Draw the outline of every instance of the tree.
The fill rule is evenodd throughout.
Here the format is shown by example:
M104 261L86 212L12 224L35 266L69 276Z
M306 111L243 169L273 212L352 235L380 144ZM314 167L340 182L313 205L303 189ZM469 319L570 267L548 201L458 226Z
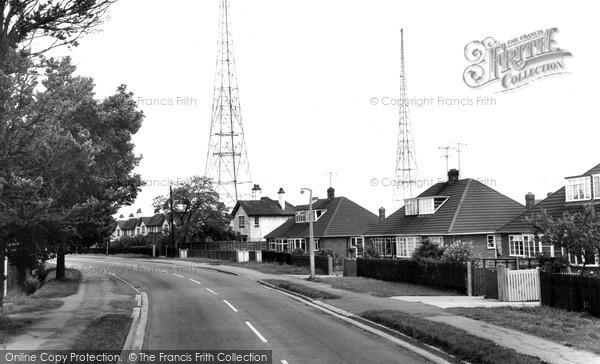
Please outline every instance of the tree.
M92 79L74 75L75 68L67 57L61 60L47 60L45 76L42 82L44 89L35 93L22 120L31 128L20 128L20 132L27 134L18 158L12 158L0 172L0 192L4 197L0 209L0 231L0 247L9 247L9 257L23 257L39 255L39 260L54 254L58 257L57 278L64 276L64 255L74 247L91 245L108 238L111 215L115 213L120 205L131 203L135 198L142 184L140 176L130 174L140 160L133 153L132 137L140 128L143 115L124 86L120 86L115 94L102 101L95 100L93 91L94 87ZM32 262L24 258L20 269L26 269Z
M155 196L154 207L163 209L167 212L169 220L173 217L177 230L177 244L190 243L194 241L219 241L235 239L237 236L230 226L230 217L223 202L219 200L219 195L213 188L212 180L208 177L194 176L172 188L172 199L167 195ZM174 209L171 211L171 204Z
M596 256L600 253L600 214L597 212L594 204L589 203L583 206L583 210L573 213L565 211L561 217L557 218L551 216L544 210L540 213L528 219L529 223L531 224L535 235L539 236L542 242L546 244L552 244L557 247L564 248L567 253L576 256L582 263L581 275L583 273L587 264L594 261Z

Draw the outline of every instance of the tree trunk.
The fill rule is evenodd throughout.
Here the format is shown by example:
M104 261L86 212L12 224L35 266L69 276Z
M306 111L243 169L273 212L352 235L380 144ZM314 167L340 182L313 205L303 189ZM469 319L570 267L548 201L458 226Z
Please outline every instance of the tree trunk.
M8 283L8 282L4 274L5 264L5 256L2 254L0 254L0 312L3 312L3 304L4 292L4 288Z
M65 276L65 254L63 250L59 249L57 256L56 277L56 279L63 279Z

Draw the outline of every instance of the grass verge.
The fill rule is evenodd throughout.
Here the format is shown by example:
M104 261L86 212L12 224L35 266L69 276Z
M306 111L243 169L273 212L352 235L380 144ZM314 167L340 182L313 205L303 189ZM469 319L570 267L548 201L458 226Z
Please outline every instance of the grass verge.
M300 266L270 262L246 262L240 263L232 261L217 260L204 258L188 258L184 259L178 258L173 258L173 260L189 261L199 263L206 263L212 265L223 265L232 266L255 270L265 274L286 275L309 275L309 267ZM320 275L324 274L324 272L317 268L315 273Z
M3 310L4 314L18 314L45 311L56 309L62 306L64 302L55 299L66 297L77 293L82 276L80 271L72 269L67 269L65 273L65 278L58 280L55 278L56 270L50 270L44 285L31 295L27 295L17 290L10 291L5 300L6 306Z
M0 315L0 344L2 344L12 337L19 335L22 331L24 327L28 326L33 321L24 319L14 319L10 318Z
M401 283L390 282L361 277L338 277L334 278L316 278L317 282L325 283L330 285L336 289L340 289L358 293L369 294L378 297L407 296L451 296L458 295L456 292L436 290L436 289L423 286Z
M300 284L283 280L265 280L265 282L269 283L276 286L290 291L295 292L314 299L336 299L341 297L325 291L320 290Z
M109 314L103 316L89 324L83 332L77 337L72 350L95 350L120 352L124 344L128 334L132 319L131 314Z
M571 312L544 306L537 307L508 307L486 308L452 308L446 310L455 314L523 332L568 346L600 354L600 319L584 313Z
M472 335L465 331L446 324L434 322L398 311L390 310L375 310L365 312L360 316L400 332L421 342L438 348L460 359L475 364L502 364L506 363L519 364L540 364L544 362L537 358L518 353L514 350L502 347L489 340Z

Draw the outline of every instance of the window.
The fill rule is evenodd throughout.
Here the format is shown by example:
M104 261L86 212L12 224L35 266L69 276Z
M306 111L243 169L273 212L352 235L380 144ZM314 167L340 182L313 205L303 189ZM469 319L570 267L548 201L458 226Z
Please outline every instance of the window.
M594 198L596 199L600 199L600 175L594 175L593 178L593 182Z
M435 244L439 246L443 246L443 237L428 237L429 241L433 244Z
M494 235L487 235L487 249L496 249L496 236Z
M146 227L144 226L142 226L142 234L146 234Z
M319 238L313 238L314 245L314 249L315 251L320 250Z
M412 257L412 255L417 246L417 242L420 242L420 239L415 237L396 237L397 255L399 257L408 258Z
M371 241L376 252L381 256L392 256L392 243L391 245L392 239L390 238L372 238Z
M254 225L255 227L259 227L260 226L259 223L259 217L257 216L255 217L254 218Z
M239 228L245 228L245 216L239 216Z
M139 235L140 233L140 227L137 227L136 230L136 235Z
M434 201L433 197L428 197L426 198L419 198L418 201L418 213L421 214L433 214L434 212Z
M276 239L275 242L275 250L278 252L288 252L288 245L287 240L283 239Z
M248 240L247 241L248 236L246 235L241 235L240 237L240 241L243 242L247 242Z
M303 210L305 211L296 211L295 214L296 223L298 223L309 222L308 215L309 215L309 211L307 210ZM313 210L313 222L317 221L326 211L327 210Z
M302 238L293 238L291 239L287 239L287 243L291 251L298 250L296 249L301 249L306 252L306 239Z
M579 177L577 178L572 178L567 180L566 187L566 201L578 201L587 200L591 199L591 185L589 177Z
M523 236L521 235L509 235L509 255L512 256L520 256L524 257L525 255L525 250L523 240Z
M419 210L418 209L418 203L416 199L406 199L405 202L405 215L417 215Z
M275 239L268 239L267 244L268 242L269 250L276 250Z
M364 243L363 245L364 239L361 237L351 237L350 240L350 248L355 248L355 256L358 257L362 257L363 255L364 247Z
M119 229L117 229L117 236L120 236L121 234L121 230Z

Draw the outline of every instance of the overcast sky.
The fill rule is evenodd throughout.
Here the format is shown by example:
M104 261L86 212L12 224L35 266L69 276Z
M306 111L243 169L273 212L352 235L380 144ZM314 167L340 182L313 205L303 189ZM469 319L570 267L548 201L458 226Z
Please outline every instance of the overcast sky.
M400 65L400 28L404 28L406 73L409 99L434 99L430 105L410 107L420 182L424 187L445 178L446 167L441 148L459 142L466 144L461 155L461 176L484 180L498 191L524 204L524 195L531 190L539 198L561 187L566 176L581 174L600 162L599 144L598 101L600 47L595 26L600 5L592 1L571 2L537 1L470 2L426 1L329 1L231 0L230 11L244 127L253 183L260 184L265 195L275 198L278 187L283 187L291 204L306 204L307 197L298 193L301 187L313 188L317 197L326 197L330 170L338 175L332 179L336 192L375 212L382 206L393 212L393 188L382 184L394 177L398 128L398 107L383 104L385 98L398 98ZM142 128L135 137L136 153L144 156L136 171L147 181L175 180L204 173L209 135L217 45L219 1L172 0L121 0L113 7L101 33L88 36L71 53L80 74L95 78L99 98L114 92L119 84L127 84L137 99L172 99L175 105L140 105L146 115ZM527 33L556 27L555 45L573 53L564 60L566 74L541 79L506 93L498 82L476 90L468 87L463 80L463 71L470 65L463 53L468 42L491 37L502 43ZM149 182L133 205L120 210L127 215L140 208L150 216L152 197L169 192L166 183ZM176 105L177 97L194 99L190 106ZM472 101L473 105L445 105L455 99ZM476 105L477 98L494 98L491 105ZM456 153L451 153L450 168L457 167Z

